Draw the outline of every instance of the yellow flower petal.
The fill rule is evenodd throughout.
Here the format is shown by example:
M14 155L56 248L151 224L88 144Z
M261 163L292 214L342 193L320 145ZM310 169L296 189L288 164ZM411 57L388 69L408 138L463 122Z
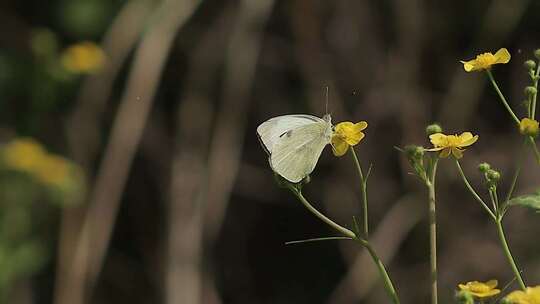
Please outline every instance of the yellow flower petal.
M438 155L442 158L447 158L450 154L452 149L450 148L444 148L440 154Z
M361 121L357 123L356 122L355 127L360 131L361 131L367 128L368 127L368 123L365 121Z
M458 146L461 147L465 147L469 146L473 144L478 140L479 136L477 135L473 136L470 132L463 132L459 137L459 138L461 142Z
M441 133L436 133L429 136L431 143L436 147L444 146L446 144L446 140L447 136Z
M507 49L505 48L501 48L496 52L494 56L495 58L495 63L493 64L505 64L509 62L511 58L511 56Z
M506 296L505 299L509 302L515 304L530 304L529 299L528 301L528 296L524 291L518 290L519 291L514 291Z
M465 71L468 72L474 71L476 70L475 65L476 60L471 60L469 61L460 61L463 65Z
M334 155L339 157L342 156L348 151L349 145L344 141L338 137L333 137L332 140L332 146Z
M452 155L457 159L461 159L463 156L463 155L462 151L457 148L452 148L451 151Z
M488 286L488 287L493 288L497 287L498 283L498 281L496 280L490 280L484 283Z

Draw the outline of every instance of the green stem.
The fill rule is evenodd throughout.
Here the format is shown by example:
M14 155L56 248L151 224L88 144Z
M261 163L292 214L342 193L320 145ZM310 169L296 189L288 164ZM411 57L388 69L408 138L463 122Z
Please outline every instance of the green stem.
M349 240L351 239L357 242L367 249L375 264L383 280L386 291L394 304L400 304L399 298L386 269L373 248L368 241L360 238L352 231L339 225L321 213L312 206L302 194L301 191L293 186L289 186L289 188L297 197L307 209L324 222L345 236L343 237L333 237L313 239L289 242L290 243L299 243L315 241L331 240Z
M315 238L300 240L291 241L285 242L286 245L297 244L315 242L325 241L338 240L353 240L352 238L348 237L321 237L319 238Z
M499 88L490 70L488 68L486 71L490 80L500 99L503 104L516 123L519 125L520 121L511 108L508 103L506 99Z
M493 213L487 205L477 193L474 189L470 184L463 171L458 160L456 158L455 162L457 166L459 172L466 186L473 196L482 206L491 217L494 220L496 220L495 214Z
M312 213L317 217L328 225L342 234L346 237L353 238L357 238L354 232L336 223L327 217L312 206L302 194L301 191L294 188L290 188L292 192L296 195L302 204Z
M513 257L511 253L505 236L502 224L502 219L500 218L495 221L497 228L498 235L505 254L512 269L514 273L516 279L517 279L521 289L525 290L526 286L524 282Z
M536 107L537 93L535 93L532 98L532 103L531 108L532 108L530 116L531 119L534 119L535 115ZM538 77L540 73L540 63L539 66L538 66L535 74L534 75L535 77L534 82L534 86L537 90L538 88Z
M400 302L399 298L391 280L387 271L384 265L376 253L376 252L369 242L361 239L356 238L355 240L361 244L361 245L367 249L380 274L383 280L384 286L389 296L394 304L399 304Z
M368 209L367 186L367 181L364 176L361 166L355 151L353 147L349 147L354 160L360 178L361 184L362 205L363 219L363 235L366 240L369 236L369 232Z
M435 185L435 181L437 165L438 159L435 159L430 173L429 183L427 184L428 188L429 211L429 215L430 255L430 267L431 289L431 304L437 304L438 300L437 275L437 244L436 221L436 208Z
M533 137L529 136L528 137L528 141L529 141L535 155L536 160L539 165L540 163L540 153L537 148L536 143Z

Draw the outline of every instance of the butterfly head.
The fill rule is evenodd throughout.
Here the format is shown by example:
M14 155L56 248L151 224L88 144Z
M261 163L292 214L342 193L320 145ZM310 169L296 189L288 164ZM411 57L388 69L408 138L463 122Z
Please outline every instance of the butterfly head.
M329 114L325 114L322 118L323 120L330 124L331 124L331 115Z

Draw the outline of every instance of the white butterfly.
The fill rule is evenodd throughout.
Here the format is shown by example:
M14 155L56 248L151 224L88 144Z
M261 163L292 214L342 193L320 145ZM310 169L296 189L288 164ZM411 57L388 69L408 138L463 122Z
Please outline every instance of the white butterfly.
M332 142L333 127L329 113L322 118L310 115L298 114L296 115L285 115L272 118L259 125L257 129L257 133L265 149L269 154L269 162L272 169L277 173L289 181L294 183L298 183L313 171L322 152L326 145Z

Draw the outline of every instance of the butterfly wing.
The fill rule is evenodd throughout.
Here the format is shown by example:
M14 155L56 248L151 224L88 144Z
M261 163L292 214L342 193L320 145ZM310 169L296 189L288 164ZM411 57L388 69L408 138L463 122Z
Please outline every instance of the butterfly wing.
M259 125L257 129L257 133L265 150L270 154L272 153L275 144L280 141L282 137L286 135L287 132L301 127L315 123L322 123L326 122L322 119L311 115L298 114L294 115L285 115L272 118Z
M313 171L325 146L330 143L332 126L330 122L322 120L317 122L313 122L307 125L304 125L288 131L276 141L273 145L270 157L270 165L274 171L289 181L295 183L299 182Z

